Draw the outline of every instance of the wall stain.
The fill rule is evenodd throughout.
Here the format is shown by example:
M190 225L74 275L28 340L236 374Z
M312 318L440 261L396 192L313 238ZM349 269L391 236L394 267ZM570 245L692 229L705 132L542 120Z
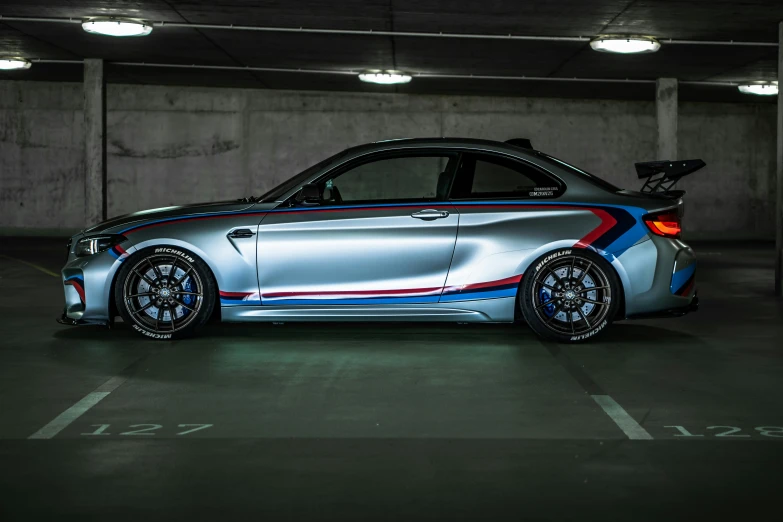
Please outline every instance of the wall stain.
M120 140L110 140L109 144L110 146L109 154L120 157L152 159L173 159L185 157L191 157L212 156L222 154L240 148L240 144L232 140L219 140L217 136L213 136L211 143L201 144L194 144L188 143L174 144L158 149L142 150L138 150L126 145Z

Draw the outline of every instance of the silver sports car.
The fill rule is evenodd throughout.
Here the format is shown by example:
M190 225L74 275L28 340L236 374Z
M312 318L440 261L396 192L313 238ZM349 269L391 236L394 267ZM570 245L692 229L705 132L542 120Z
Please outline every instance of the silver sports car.
M538 334L553 341L576 342L594 338L616 319L683 314L698 307L694 281L696 262L693 250L680 240L681 191L634 192L622 190L586 172L529 147L527 140L494 141L437 138L386 141L350 148L311 167L263 195L234 201L157 209L114 218L71 237L67 261L62 271L66 305L60 322L68 324L112 324L117 314L140 334L153 339L179 339L194 333L214 315L227 322L266 321L382 321L525 322ZM698 168L685 163L654 162L636 165L641 177L669 182Z

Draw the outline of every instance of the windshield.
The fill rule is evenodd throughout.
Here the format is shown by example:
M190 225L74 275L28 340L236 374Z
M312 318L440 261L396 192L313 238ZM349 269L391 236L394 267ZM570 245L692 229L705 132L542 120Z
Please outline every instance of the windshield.
M328 158L308 168L262 195L259 200L263 202L272 202L276 201L285 194L304 182L318 171L344 153L343 151Z
M537 156L551 164L561 167L563 167L596 185L608 191L615 193L621 191L622 189L596 176L567 163L561 160L548 155L542 152L537 152Z

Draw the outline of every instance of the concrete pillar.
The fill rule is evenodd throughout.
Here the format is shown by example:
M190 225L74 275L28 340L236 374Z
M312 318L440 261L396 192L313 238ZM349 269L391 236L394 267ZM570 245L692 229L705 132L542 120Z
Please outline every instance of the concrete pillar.
M84 64L84 116L85 138L85 215L86 225L91 226L107 219L107 182L106 159L106 89L103 59L85 59Z
M776 240L775 293L778 297L783 297L783 92L779 91L783 88L783 20L779 24L778 84L779 88L777 111L777 154L776 177L776 210L775 214L776 228Z
M657 160L674 160L678 159L678 80L675 78L659 78L656 83L656 104L658 133L657 150Z

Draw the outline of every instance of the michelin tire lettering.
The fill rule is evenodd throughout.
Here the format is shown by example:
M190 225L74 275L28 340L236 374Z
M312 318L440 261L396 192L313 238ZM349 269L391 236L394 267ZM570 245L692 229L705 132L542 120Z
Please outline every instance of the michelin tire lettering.
M194 259L181 251L170 248L156 248L155 253L168 253L172 254L177 255L184 258L191 263L194 262Z
M577 336L572 337L570 341L575 341L584 340L589 338L595 335L605 328L608 323L605 319L597 328L585 334Z
M170 334L159 334L152 332L150 332L142 328L135 324L131 325L135 330L148 337L155 339L171 339L172 335Z

